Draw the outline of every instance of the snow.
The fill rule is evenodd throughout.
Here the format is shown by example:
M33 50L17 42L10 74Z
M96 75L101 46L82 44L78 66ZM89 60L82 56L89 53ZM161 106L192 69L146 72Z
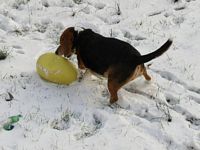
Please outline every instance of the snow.
M200 0L180 0L176 4L171 0L153 0L149 1L141 0L72 0L0 0L0 49L7 48L10 53L7 59L0 61L0 122L10 116L19 114L23 116L12 131L5 131L0 126L0 149L5 150L68 150L98 150L102 149L107 150L135 149L140 150L200 150L200 144L200 64L200 41ZM164 55L146 64L151 64L148 71L153 80L148 83L143 77L139 78L123 87L118 93L120 98L117 106L108 105L109 95L106 85L106 79L100 79L94 76L89 76L80 82L75 82L70 85L58 85L44 81L36 74L36 62L38 57L45 52L54 52L59 44L59 37L65 28L72 26L89 28L105 36L111 36L125 41L131 44L144 55L155 50L169 38L173 38L173 45ZM8 92L15 98L10 101L5 101L9 96ZM74 56L70 60L77 64L76 56Z

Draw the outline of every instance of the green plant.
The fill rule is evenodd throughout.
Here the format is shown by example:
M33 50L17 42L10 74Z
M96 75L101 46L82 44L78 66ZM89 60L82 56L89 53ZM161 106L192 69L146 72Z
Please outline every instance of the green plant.
M7 58L7 56L11 53L9 53L7 48L6 47L2 47L4 48L0 49L0 60L3 60Z

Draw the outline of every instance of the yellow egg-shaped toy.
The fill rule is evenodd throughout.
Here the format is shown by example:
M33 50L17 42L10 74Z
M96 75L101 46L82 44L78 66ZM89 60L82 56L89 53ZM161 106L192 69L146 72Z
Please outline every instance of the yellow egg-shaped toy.
M45 53L38 58L36 65L36 69L38 74L44 79L51 82L59 84L69 84L76 80L77 80L77 70L73 64L70 61L63 57L57 55L53 53Z

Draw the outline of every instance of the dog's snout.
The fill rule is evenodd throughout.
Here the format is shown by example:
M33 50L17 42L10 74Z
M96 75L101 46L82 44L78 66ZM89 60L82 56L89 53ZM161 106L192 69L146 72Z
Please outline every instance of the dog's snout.
M60 45L56 50L55 53L56 55L60 55L60 47L61 49Z
M58 55L58 50L57 51L56 49L55 54Z

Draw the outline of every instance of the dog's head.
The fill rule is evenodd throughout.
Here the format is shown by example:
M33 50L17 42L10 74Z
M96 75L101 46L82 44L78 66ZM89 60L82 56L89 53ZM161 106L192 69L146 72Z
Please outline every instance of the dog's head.
M66 29L62 34L60 38L60 44L55 53L58 55L64 55L66 57L70 57L74 52L74 48L75 48L74 46L75 42L74 42L76 37L77 37L78 32L74 30L74 27L70 27Z

